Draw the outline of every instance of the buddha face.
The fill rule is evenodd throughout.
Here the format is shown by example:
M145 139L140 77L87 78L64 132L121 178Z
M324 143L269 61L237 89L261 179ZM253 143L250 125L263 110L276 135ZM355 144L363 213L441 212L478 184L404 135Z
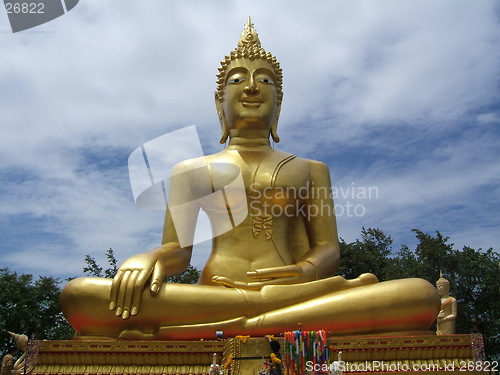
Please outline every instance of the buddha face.
M437 282L436 285L436 287L440 296L443 297L449 294L449 287L448 283L444 282Z
M232 61L227 68L223 93L223 101L216 100L216 104L219 112L224 118L226 126L230 129L263 130L269 130L274 122L277 118L279 112L279 108L277 104L277 92L275 82L275 76L273 66L267 61L260 59L256 59L252 60L243 58Z

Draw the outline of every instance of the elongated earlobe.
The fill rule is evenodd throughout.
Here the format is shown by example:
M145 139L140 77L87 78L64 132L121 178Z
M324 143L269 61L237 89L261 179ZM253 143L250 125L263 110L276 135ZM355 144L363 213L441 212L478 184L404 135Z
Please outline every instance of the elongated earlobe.
M219 141L221 144L225 144L229 136L229 129L226 123L224 113L222 106L222 103L218 96L218 92L215 92L215 103L218 115L221 128L221 137Z
M281 106L278 106L276 110L275 118L271 126L271 136L272 138L275 143L279 143L280 139L277 132L277 125L278 123Z
M272 127L271 130L271 136L273 140L275 143L279 143L280 141L280 139L277 133L277 122L275 122Z
M225 122L223 114L220 114L220 120L221 130L222 132L221 137L219 141L221 144L225 144L229 136L229 131L228 127Z

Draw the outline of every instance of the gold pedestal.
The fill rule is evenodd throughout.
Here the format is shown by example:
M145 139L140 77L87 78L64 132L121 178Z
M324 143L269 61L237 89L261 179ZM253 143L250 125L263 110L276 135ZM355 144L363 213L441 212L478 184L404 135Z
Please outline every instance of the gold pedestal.
M389 374L400 373L445 374L461 373L474 374L486 374L490 372L476 371L487 367L488 363L479 361L483 347L482 335L452 335L446 336L420 335L414 336L380 337L331 337L331 343L332 351L331 358L336 361L341 351L341 361L340 368L344 374ZM225 359L230 353L234 357L231 367L231 375L243 375L256 374L261 367L262 357L270 356L270 347L267 339L259 338L251 338L246 342L236 339L228 339L224 355ZM299 375L290 371L285 371L286 375ZM305 374L316 374L312 363L313 370Z
M41 341L36 358L36 365L31 374L45 374L49 375L62 374L176 374L208 374L213 358L213 354L217 353L217 362L220 362L225 345L224 341L177 341L173 342L131 341Z
M270 356L270 346L267 338L253 338L247 339L234 338L216 341L180 341L170 342L146 341L42 341L39 346L35 367L31 374L154 374L177 375L181 374L204 375L209 373L215 352L218 364L224 364L230 354L234 357L230 367L230 375L254 375L260 370L263 357ZM354 373L371 374L407 373L444 374L462 373L475 374L489 374L478 370L482 363L479 359L483 338L479 335L460 335L438 336L430 336L366 337L331 337L332 358L336 359L340 350L344 368L344 374ZM284 372L288 375L297 375L290 372Z
M482 335L459 335L437 336L431 336L397 337L348 337L332 338L334 353L342 352L341 356L346 365L347 373L357 370L377 374L401 373L450 374L456 373L485 374L481 371L469 371L481 367L480 355L484 348Z

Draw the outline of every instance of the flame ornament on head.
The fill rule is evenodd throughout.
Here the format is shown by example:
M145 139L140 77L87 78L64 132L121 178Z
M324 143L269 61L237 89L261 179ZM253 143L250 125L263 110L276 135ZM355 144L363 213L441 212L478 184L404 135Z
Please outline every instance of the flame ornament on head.
M257 59L261 59L269 62L273 67L275 75L275 81L277 93L277 101L278 105L281 104L283 96L282 87L282 80L283 82L282 72L280 65L276 58L270 52L266 52L262 47L256 31L249 16L248 21L240 37L237 48L234 50L221 61L221 66L217 75L217 87L216 96L218 100L222 102L224 100L223 95L227 68L230 63L236 59L247 58L251 60Z
M260 39L259 41L258 35L251 20L250 16L249 15L248 20L240 37L238 44L239 47L242 47L247 44L254 44L259 47L261 46Z

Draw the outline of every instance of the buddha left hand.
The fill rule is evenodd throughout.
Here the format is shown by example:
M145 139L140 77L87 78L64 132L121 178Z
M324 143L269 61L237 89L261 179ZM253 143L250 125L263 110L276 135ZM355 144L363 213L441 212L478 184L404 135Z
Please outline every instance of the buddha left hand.
M282 285L303 283L316 280L316 271L314 266L309 262L298 262L300 263L289 265L255 270L247 272L247 276L257 281L253 282L249 282L237 281L227 277L221 276L213 276L212 281L229 287L253 290L259 290L266 285Z

